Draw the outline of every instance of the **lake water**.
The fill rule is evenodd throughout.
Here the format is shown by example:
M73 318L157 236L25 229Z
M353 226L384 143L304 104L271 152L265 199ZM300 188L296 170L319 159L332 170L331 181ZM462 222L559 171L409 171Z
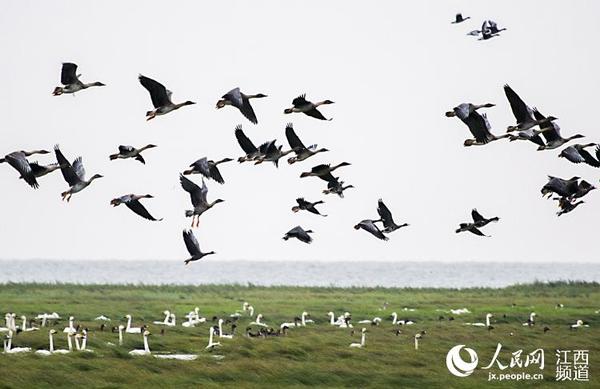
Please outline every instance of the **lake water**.
M15 282L71 283L88 284L146 284L150 285L173 284L197 285L202 284L251 284L264 286L279 285L312 286L331 286L348 287L352 286L417 287L501 287L514 284L541 281L571 280L600 282L600 264L540 263L529 264L509 263L481 263L473 262L451 263L425 262L309 262L207 261L186 266L179 262L167 261L71 261L25 260L15 261L1 260L0 265L0 283Z

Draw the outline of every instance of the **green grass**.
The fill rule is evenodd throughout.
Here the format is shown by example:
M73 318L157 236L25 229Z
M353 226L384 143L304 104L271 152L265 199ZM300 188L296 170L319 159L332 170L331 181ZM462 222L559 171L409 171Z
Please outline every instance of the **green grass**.
M595 385L555 382L555 349L590 349L590 383L600 386L600 315L594 312L600 308L600 285L585 283L553 283L514 286L502 289L443 289L325 288L229 286L137 286L8 284L0 286L0 313L11 312L32 316L42 312L59 312L63 318L74 315L77 323L89 328L88 347L95 350L95 354L81 353L43 357L32 355L0 355L0 388L91 387L109 388L126 387L164 388L189 387L209 388L223 386L266 388L297 387L454 388L511 387L590 387ZM199 305L203 317L225 316L240 309L243 301L250 302L267 323L275 327L306 310L317 323L305 327L292 329L287 337L247 338L241 335L250 319L244 317L239 324L240 333L232 340L221 340L223 347L212 352L204 351L208 337L208 323L192 328L167 328L164 336L160 336L160 327L151 325L150 346L153 352L198 353L200 358L192 362L158 360L150 357L131 357L127 351L142 347L141 336L128 334L122 347L108 346L107 342L117 343L117 334L99 331L99 323L90 320L101 313L111 317L113 326L127 313L133 314L135 325L163 319L161 311L168 309L176 313L180 324L185 313ZM507 363L513 350L524 349L524 354L540 347L545 350L544 381L487 382L487 371L478 369L470 377L458 378L451 375L445 365L446 352L456 344L465 344L478 352L481 367L488 364L499 341L503 345L502 362ZM351 311L354 321L380 315L384 320L380 327L368 327L366 349L349 349L348 344L359 341L359 331L351 337L350 330L330 327L326 315L327 311ZM48 349L47 334L44 330L15 335L14 345ZM393 311L416 320L417 325L401 327L402 334L397 337L388 315ZM446 309L468 307L473 313L456 317L454 321L438 321L439 309ZM466 321L483 321L487 311L494 314L492 331L463 325ZM538 315L537 324L531 328L521 326L533 309ZM572 331L567 326L577 319L585 320L591 327ZM414 348L413 335L422 330L427 331L417 352ZM56 347L66 348L65 336L59 332ZM384 301L390 302L387 311L378 311ZM60 331L68 324L64 320L55 327ZM402 312L403 307L417 308L415 312ZM564 309L555 309L556 303L564 303ZM552 329L545 335L542 330L545 325ZM214 359L215 354L225 356L222 360ZM506 371L519 372L523 369L514 368Z

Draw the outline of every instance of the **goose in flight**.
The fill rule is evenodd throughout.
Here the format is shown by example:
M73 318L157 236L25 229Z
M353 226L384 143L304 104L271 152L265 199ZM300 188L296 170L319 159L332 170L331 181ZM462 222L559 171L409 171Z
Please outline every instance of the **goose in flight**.
M139 75L138 79L141 84L150 94L153 105L155 109L146 113L146 120L148 121L155 118L157 116L163 115L180 108L184 106L195 104L196 103L188 100L182 103L174 104L171 100L172 92L166 89L165 86L158 82L142 75Z
M245 156L238 158L238 162L242 163L242 162L255 160L257 158L261 155L260 151L244 133L242 129L242 125L237 125L235 129L235 135L238 143L243 150L246 154Z
M339 177L333 177L333 180L328 181L327 189L323 190L322 193L327 195L328 194L337 194L340 198L344 198L344 196L343 192L347 189L354 188L354 186L352 185L348 185L344 186L344 181L339 181Z
M138 149L128 145L122 145L118 146L119 153L113 154L109 156L110 160L120 159L124 159L133 158L145 165L145 161L141 154L144 151L148 149L158 147L153 144L149 144Z
M486 218L484 217L474 208L473 210L472 208L471 215L473 220L476 227L480 228L485 226L491 222L497 222L500 220L499 217Z
M394 231L403 227L409 226L409 224L405 223L398 225L394 222L391 211L388 208L384 203L382 199L378 199L378 206L377 211L381 219L374 221L377 222L382 222L384 228L382 232L386 233L390 233Z
M578 206L586 202L582 201L584 200L575 201L577 200L572 200L566 197L562 197L558 198L554 198L554 200L558 200L558 207L561 209L557 212L557 216L560 216L564 214L568 213L572 211Z
M287 240L291 238L296 238L301 241L305 243L311 243L313 239L312 238L309 234L309 233L313 233L313 231L309 229L310 230L305 230L301 227L300 226L296 226L287 232L283 238L283 240Z
M382 240L387 241L389 238L383 234L383 233L377 226L373 220L366 219L364 220L354 226L354 229L357 230L362 229L370 233L377 238Z
M190 164L190 169L184 171L183 173L184 175L197 174L201 174L208 179L212 179L221 184L225 182L218 168L218 165L224 163L229 162L234 160L230 158L225 158L218 161L208 160L207 157L204 157Z
M103 176L99 174L95 174L88 180L85 179L85 171L81 157L77 157L72 164L66 159L60 150L58 144L54 148L58 164L61 166L61 171L64 178L70 187L67 191L61 193L62 201L67 200L68 203L72 195L81 191L89 186L95 179L102 178Z
M500 139L509 137L511 134L506 134L498 136L491 133L491 127L486 114L480 114L474 110L463 120L474 137L474 139L468 139L464 141L464 147L484 145Z
M492 103L486 103L477 105L470 103L462 103L452 109L452 111L447 111L445 114L446 117L457 117L466 124L469 124L465 121L472 112L482 108L490 108L496 105Z
M585 148L597 145L594 143L589 143L587 144L577 144L569 146L562 150L558 157L566 159L573 163L578 164L583 162L591 166L596 168L600 167L600 161L592 156ZM600 158L599 152L600 148L597 147L596 152L596 156Z
M194 227L194 222L196 222L195 226L198 227L199 223L199 219L202 214L215 205L225 201L221 199L217 199L210 203L207 200L208 189L203 178L202 181L202 188L181 174L180 173L180 182L183 189L190 194L191 201L194 208L193 210L186 210L185 213L186 217L192 217L192 227Z
M285 151L282 150L283 146L282 145L278 146L276 144L276 140L272 140L274 141L267 142L259 147L259 151L260 155L256 158L255 165L260 164L265 161L273 162L276 167L278 167L278 163L281 158L295 151L292 149Z
M537 125L541 125L557 119L551 116L547 118L539 119L535 117L534 112L520 97L508 84L504 84L504 91L509 102L511 109L516 120L517 124L513 126L508 126L507 132L520 131L526 131Z
M249 100L255 98L263 98L268 96L261 93L252 95L247 95L241 92L239 88L234 88L221 97L223 98L217 101L216 108L218 109L222 108L228 105L230 105L240 110L240 111L248 120L254 124L257 124L258 122L257 118Z
M352 164L345 162L343 162L333 166L329 164L321 164L313 167L310 172L303 172L300 176L301 178L313 176L318 177L326 181L330 182L336 180L331 173L337 169L341 167L348 166Z
M460 223L459 228L454 232L458 233L467 231L479 236L481 236L490 237L482 232L476 227L475 223Z
M461 13L457 13L455 17L455 20L450 23L453 24L458 24L463 22L471 18L469 17L471 16L463 17Z
M191 230L183 230L183 239L185 244L188 251L191 257L183 262L187 265L191 262L199 260L208 255L217 254L213 251L203 253L200 248L199 244L196 238Z
M331 118L327 119L323 115L317 108L322 105L333 104L334 102L330 100L326 100L315 103L306 100L306 94L303 94L293 99L292 103L293 107L284 110L284 114L290 114L296 112L301 112L307 115L317 119L324 120L333 120Z
M327 215L322 214L316 209L315 205L321 204L325 203L323 201L311 202L308 201L303 198L297 198L296 201L298 205L292 207L292 211L296 213L300 211L301 210L305 210L311 213L322 216L326 217Z
M489 29L492 34L496 34L499 35L499 33L506 30L506 28L498 28L497 23L491 20L486 21L488 22Z
M153 198L153 196L149 194L141 195L128 194L114 199L109 203L115 207L121 204L125 204L129 209L138 215L148 220L155 221L162 221L162 218L158 219L154 218L141 203L139 199L146 198Z
M37 182L35 173L31 163L26 158L35 154L47 154L50 152L46 150L40 150L26 151L20 150L22 151L16 151L6 155L4 158L0 158L0 163L7 163L20 173L20 178L24 179L26 183L30 185L32 188L36 189L40 186Z
M580 177L575 176L567 180L558 177L548 176L548 182L542 187L541 191L543 198L547 195L550 196L554 193L562 197L570 198L579 191L579 181Z
M490 25L490 21L487 20L483 22L480 32L479 30L478 32L481 33L481 37L477 40L488 40L496 36L499 36L499 33L493 33Z
M296 156L288 159L288 163L292 164L296 162L303 161L316 154L322 152L326 152L330 150L323 148L318 149L316 144L306 147L299 138L294 131L292 123L287 123L285 131L286 137L291 148L296 155Z
M54 90L52 95L57 96L64 94L71 94L90 87L97 86L104 86L106 85L100 82L87 83L82 83L79 79L80 75L76 75L77 69L77 65L73 63L63 63L61 73L61 82L64 86L57 86Z
M41 165L37 162L30 162L29 164L33 173L36 178L39 178L60 169L60 165L58 163L54 163L45 165ZM20 177L21 180L24 177Z
M546 139L546 144L538 147L538 151L546 150L550 150L558 148L572 140L577 139L585 137L581 134L577 134L567 137L568 138L563 138L560 133L560 128L557 123L550 121L545 121L549 118L555 119L551 116L547 118L542 115L539 111L535 110L534 113L536 119L540 122L541 134Z

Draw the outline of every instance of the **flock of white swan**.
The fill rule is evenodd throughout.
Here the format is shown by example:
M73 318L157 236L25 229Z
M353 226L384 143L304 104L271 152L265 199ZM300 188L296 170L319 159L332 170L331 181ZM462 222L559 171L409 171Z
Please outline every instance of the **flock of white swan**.
M87 347L88 329L76 324L73 316L68 317L68 324L61 332L65 334L67 348L55 348L55 338L59 332L54 328L48 329L48 349L40 349L33 351L31 347L13 347L13 339L16 334L40 330L44 327L56 326L61 317L57 312L38 314L34 320L28 321L26 316L21 316L18 325L16 313L5 313L6 327L0 327L0 333L5 333L3 349L5 354L20 354L31 353L42 356L58 355L79 352L95 352ZM265 322L262 313L254 316L255 310L249 303L244 302L241 309L230 315L225 319L214 316L208 330L208 343L204 349L211 350L221 346L221 340L233 339L237 325L243 317L250 321L244 334L248 337L258 337L285 336L289 329L317 324L305 310L292 321L284 322L276 326L277 330ZM107 346L122 347L125 334L141 334L143 348L131 350L129 354L133 356L150 356L160 359L170 359L190 361L198 358L199 354L158 353L151 351L148 338L151 334L146 325L134 326L132 315L128 314L123 317L127 321L111 328L113 333L118 334L117 343L106 342ZM351 312L345 312L338 316L331 311L327 313L329 325L343 329L353 328ZM201 316L199 307L195 307L192 311L188 312L180 326L184 328L194 328L210 320ZM161 333L165 333L166 327L177 327L177 319L174 312L163 310L164 319L153 321L152 325L162 327ZM408 319L399 319L397 312L392 312L389 317L394 328L416 324L416 320ZM494 330L491 320L494 315L487 312L484 322L465 322L464 325ZM360 342L354 342L349 345L350 348L366 348L367 327L362 327L360 331ZM358 320L357 323L363 325L378 326L384 321L380 316L367 319ZM436 311L454 315L472 314L467 308ZM102 323L99 330L104 331L111 319L103 314L93 319ZM415 351L419 349L419 342L427 331L418 331L413 335ZM533 327L536 323L536 313L532 311L522 326ZM582 320L577 320L567 327L572 330L590 326ZM439 316L438 320L454 320L454 316ZM228 334L223 328L226 323L231 324L231 330ZM416 309L404 307L402 312L412 312ZM387 302L378 310L383 311L387 309ZM544 334L551 329L547 326L543 326ZM399 328L395 330L396 335L403 334ZM562 309L565 305L557 304L556 309ZM220 359L224 357L213 354L213 357ZM351 329L351 336L356 332ZM515 334L510 331L510 337ZM41 326L36 327L33 322ZM257 328L257 332L251 331Z

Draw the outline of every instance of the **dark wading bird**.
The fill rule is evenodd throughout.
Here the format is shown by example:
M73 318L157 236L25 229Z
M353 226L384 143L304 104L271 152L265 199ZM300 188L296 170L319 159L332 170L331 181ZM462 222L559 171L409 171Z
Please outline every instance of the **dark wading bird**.
M595 159L585 148L597 145L594 143L589 143L587 144L577 144L569 146L562 150L558 157L566 159L573 163L578 164L583 162L591 166L596 168L600 167L600 160L596 158L598 158L600 158L600 147L596 147L596 157Z
M291 238L296 238L301 241L308 244L312 242L312 238L309 234L309 233L313 233L313 231L309 229L310 230L305 230L301 227L300 226L296 226L287 232L283 238L283 240L287 240Z
M144 151L148 149L158 147L153 144L149 144L138 149L128 145L122 145L118 146L119 152L115 154L110 155L109 158L110 160L121 159L125 159L132 158L144 164L145 164L145 161L141 154Z
M362 229L370 233L374 236L382 240L387 241L389 238L383 234L383 232L376 226L375 221L367 219L363 220L354 226L355 227L353 228L357 230Z
M322 204L325 202L321 201L311 202L305 200L304 198L297 198L296 201L298 205L292 207L292 211L296 213L300 211L301 210L305 210L311 213L322 216L326 217L327 215L322 214L316 209L315 205Z
M82 75L76 75L77 69L77 65L73 63L63 63L61 73L61 83L65 86L61 87L59 86L54 89L53 94L54 96L58 96L64 94L71 94L90 87L97 86L104 86L106 85L100 82L95 82L86 84L81 82L78 78Z
M557 119L551 115L547 118L536 118L534 112L519 96L508 84L504 84L504 91L510 105L517 124L513 126L508 126L507 132L520 131L526 131L536 126L545 124Z
M458 24L463 22L471 18L469 16L465 17L463 17L461 13L457 13L455 17L455 20L450 23L453 24Z
M226 105L230 105L238 109L248 120L254 124L257 124L258 122L257 118L249 100L255 98L263 98L268 96L261 93L252 95L247 95L241 92L239 88L234 88L221 97L223 98L217 101L216 108L219 109L225 107Z
M317 144L311 145L307 147L305 146L296 134L293 128L293 123L288 123L285 130L286 137L291 148L297 156L288 159L289 164L305 160L314 155L321 152L326 152L330 150L323 148L317 149Z
M132 211L138 215L148 220L155 221L162 221L162 218L158 219L154 218L141 203L139 199L146 198L153 198L151 194L141 195L128 194L111 200L110 204L114 207L124 204Z
M403 227L409 226L409 224L405 223L398 225L394 222L391 211L388 208L384 203L382 199L378 199L378 206L377 211L381 219L374 221L377 222L382 222L384 227L382 232L386 233L390 233L394 231Z
M333 166L329 164L321 164L313 167L310 172L303 172L300 176L301 178L313 176L318 177L328 182L335 181L335 179L331 173L337 169L341 167L352 165L347 162L343 162Z
M185 244L188 251L192 258L187 259L183 262L187 265L191 262L199 260L208 255L217 254L213 251L203 253L200 248L199 244L196 238L191 230L183 230L183 239Z
M208 160L207 157L204 157L190 164L191 169L186 170L182 173L185 175L196 174L201 174L208 179L212 179L221 184L224 184L224 180L218 168L218 165L224 163L229 162L234 160L230 158L225 158L218 161Z
M84 179L86 174L81 157L77 157L72 164L66 159L60 150L58 144L54 148L57 161L60 166L63 177L70 187L67 191L61 193L62 201L67 200L68 203L72 195L81 191L89 186L95 179L104 177L102 175L98 174L93 175L89 180Z
M35 150L31 151L16 151L6 155L4 158L0 158L0 163L7 163L19 172L21 178L34 189L36 189L40 186L37 182L36 178L41 176L36 175L34 169L38 169L32 165L34 164L28 161L26 157L36 154L49 154L50 152L46 150Z
M306 100L305 96L307 95L303 94L293 99L292 103L293 107L285 109L284 112L286 114L290 114L296 112L300 112L317 119L324 120L332 120L331 118L329 119L325 118L321 112L317 108L322 105L333 104L334 102L330 100L325 100L320 102L314 103Z
M208 189L203 178L202 181L202 187L199 186L180 173L180 182L183 189L190 194L191 201L194 208L193 210L185 210L185 217L192 217L192 222L191 227L194 227L194 221L197 228L199 224L199 219L202 214L215 205L225 201L221 199L217 199L210 203L207 200Z
M334 177L333 180L328 181L327 188L328 189L323 190L322 193L327 195L328 194L337 194L340 198L344 198L344 196L343 192L347 189L354 188L354 186L352 185L348 185L344 186L344 181L339 181L339 177Z
M557 123L550 121L545 121L549 118L554 118L550 116L547 118L535 109L534 114L535 118L540 122L541 134L546 139L546 144L538 147L538 151L555 149L565 144L574 139L584 138L584 136L580 134L576 134L566 138L563 138L560 133L560 128Z
M153 119L157 116L163 115L178 109L184 106L195 104L196 103L188 100L182 103L174 104L171 100L172 92L168 90L160 83L143 75L139 75L138 79L141 84L150 94L153 105L155 109L151 111L147 111L146 116L146 121Z

